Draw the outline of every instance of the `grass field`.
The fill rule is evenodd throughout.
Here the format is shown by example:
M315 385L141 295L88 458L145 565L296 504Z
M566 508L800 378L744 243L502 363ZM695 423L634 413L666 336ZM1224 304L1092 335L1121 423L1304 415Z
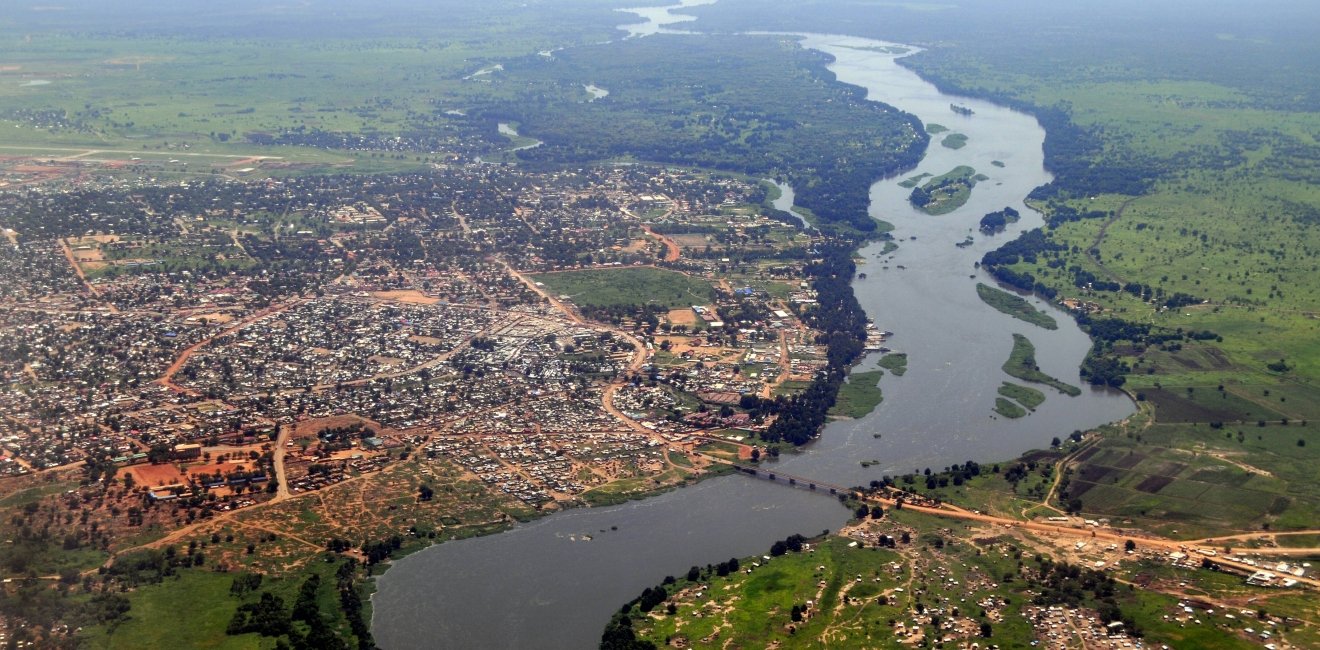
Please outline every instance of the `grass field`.
M34 12L1 27L8 36L0 51L7 64L0 72L0 124L5 124L5 145L53 146L127 150L148 162L151 156L244 155L259 153L287 157L289 147L253 148L249 134L289 131L394 135L428 128L436 133L471 128L463 116L444 112L467 109L481 98L508 92L475 72L491 62L526 56L552 48L610 38L618 20L612 6L591 0L554 8L496 0L501 17L466 7L413 8L414 15L429 14L433 17L384 27L392 19L384 11L361 12L362 6L346 6L333 14L295 9L273 16L247 6L202 21L160 10L136 19L167 27L168 38L142 37L132 29L116 30L107 24L135 24L131 8L110 16L69 11L58 21L42 21ZM291 26L280 38L229 37L224 34L250 34L256 29L279 33L276 23ZM378 160L405 158L412 163L417 156L390 153ZM352 163L353 157L335 154L330 157ZM193 168L210 162L195 158ZM490 141L498 141L491 124ZM34 78L49 83L24 83Z
M200 570L188 570L160 584L132 591L130 598L132 605L129 618L112 629L101 627L91 628L82 636L85 647L101 650L163 647L214 648L220 650L238 650L275 648L275 640L252 633L228 637L222 632L232 616L239 601L228 594L234 575ZM296 584L288 589L296 595ZM281 594L289 602L288 594Z
M668 309L710 304L713 289L709 283L691 278L678 272L646 267L559 272L532 275L534 280L543 284L553 294L568 296L577 305L602 307L637 304L641 302L658 305Z
M666 485L681 481L689 474L684 470L675 468L655 476L628 478L614 481L581 493L580 498L590 506L608 506L653 496Z
M1050 376L1040 371L1035 362L1035 348L1026 336L1014 332L1013 337L1014 345L1010 357L1003 367L1004 372L1013 377L1030 382L1044 384L1052 387L1065 395L1076 396L1081 394L1081 390L1077 387Z
M1057 329L1058 325L1054 318L1031 305L1028 301L1020 296L980 283L976 287L978 294L982 301L1001 312L1028 323L1036 325L1049 330Z

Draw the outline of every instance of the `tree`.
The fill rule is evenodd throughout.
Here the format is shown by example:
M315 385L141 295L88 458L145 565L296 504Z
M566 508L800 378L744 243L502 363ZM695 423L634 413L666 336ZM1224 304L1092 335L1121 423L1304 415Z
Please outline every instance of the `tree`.
M1125 549L1127 552L1131 552L1135 551L1136 547L1135 541L1129 539L1125 543Z
M255 632L264 636L280 636L289 633L292 629L288 612L285 610L283 600L269 592L263 592L258 602L241 605L236 611L226 630L226 634L233 635Z
M156 443L149 448L148 455L148 459L151 464L159 464L169 461L172 455L172 451L169 445L164 443Z
M980 625L980 636L984 638L990 638L992 635L992 628L991 624L987 621L982 621Z
M292 619L310 623L319 620L320 616L317 595L320 585L320 576L314 573L301 585L299 594L292 612Z
M655 650L655 645L651 642L637 639L631 624L631 619L626 615L616 615L606 627L599 646L600 650Z

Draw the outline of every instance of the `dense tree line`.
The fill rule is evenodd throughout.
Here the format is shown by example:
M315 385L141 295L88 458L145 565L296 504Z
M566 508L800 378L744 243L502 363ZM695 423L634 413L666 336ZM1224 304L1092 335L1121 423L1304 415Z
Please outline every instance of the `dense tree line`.
M817 342L827 346L827 365L803 392L789 399L779 410L779 416L762 436L770 442L784 441L796 445L804 444L816 436L827 420L829 410L834 404L849 367L864 351L866 316L849 284L857 269L851 257L851 246L840 243L821 246L821 260L808 265L804 270L817 294L818 305L803 314L804 321L819 332Z
M235 577L230 590L231 596L246 600L238 605L226 628L227 635L254 633L277 639L276 646L298 650L348 650L350 643L335 630L340 612L347 621L358 650L370 650L375 647L362 612L362 603L357 585L357 561L349 559L340 565L335 573L336 587L339 594L340 611L323 611L321 607L321 593L324 589L322 577L318 572L308 576L300 585L291 607L286 606L285 598L266 589L254 600L246 601L247 596L262 586L262 574L245 573Z
M987 252L982 258L980 265L999 281L1023 291L1035 292L1051 299L1057 294L1057 290L1036 279L1031 273L1013 270L1009 266L1023 262L1035 264L1040 256L1065 251L1066 247L1053 241L1040 229L1033 229L995 250Z
M350 626L350 630L357 640L358 650L373 650L375 646L366 620L363 613L363 605L356 575L357 562L350 559L341 565L336 573L336 585L338 590L341 609Z
M388 560L394 552L402 548L402 538L398 535L394 535L387 539L375 542L367 542L362 545L361 550L366 559L367 567Z

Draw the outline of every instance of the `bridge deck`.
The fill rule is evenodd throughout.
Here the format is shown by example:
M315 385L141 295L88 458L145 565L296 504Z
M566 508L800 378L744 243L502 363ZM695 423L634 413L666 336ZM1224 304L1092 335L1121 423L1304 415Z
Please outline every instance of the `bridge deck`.
M736 464L731 465L741 473L775 482L781 482L791 486L801 487L811 490L828 490L829 494L851 493L853 488L834 484L791 474L768 469L752 467Z

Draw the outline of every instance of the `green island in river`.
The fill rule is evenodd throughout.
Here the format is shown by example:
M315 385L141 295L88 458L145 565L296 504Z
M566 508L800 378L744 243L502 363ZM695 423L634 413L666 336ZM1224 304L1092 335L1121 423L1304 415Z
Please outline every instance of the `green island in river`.
M977 173L975 169L969 166L959 166L944 174L931 178L918 187L914 187L909 197L911 204L918 209L930 215L940 215L947 214L956 210L967 202L975 185L982 180L987 180L986 176Z
M1035 389L1010 382L1003 382L998 391L1000 397L996 397L994 412L1009 418L1017 418L1025 416L1045 401L1045 394Z
M1032 388L1006 381L998 388L998 393L1006 398L1010 398L1028 409L1033 410L1045 401L1045 396L1043 392Z
M969 139L965 134L957 133L951 133L943 138L941 141L941 145L947 148L956 150L965 147Z
M1054 330L1058 328L1058 324L1053 317L1035 308L1025 298L979 282L976 286L978 295L986 304L1001 312L1028 323L1036 325L1048 330Z
M1066 395L1073 396L1081 395L1081 391L1078 387L1055 378L1040 371L1035 360L1035 347L1025 335L1013 333L1013 347L1009 358L1003 366L1004 372L1011 376L1025 381L1047 385Z
M849 378L840 388L836 403L831 410L832 415L856 419L867 415L883 402L883 395L878 383L884 374L882 370L873 371L850 373Z

